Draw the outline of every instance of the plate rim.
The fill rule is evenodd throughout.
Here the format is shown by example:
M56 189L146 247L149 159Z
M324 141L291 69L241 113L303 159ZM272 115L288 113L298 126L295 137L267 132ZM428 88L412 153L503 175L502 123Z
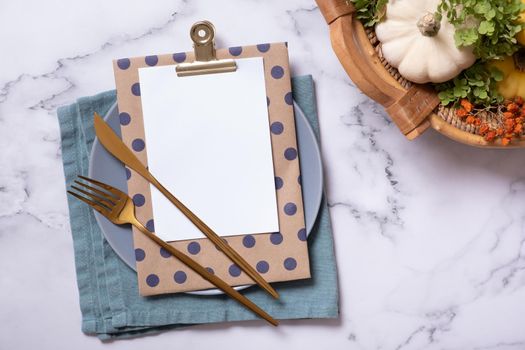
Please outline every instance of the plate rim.
M316 219L317 219L321 205L324 192L324 175L322 161L322 156L321 152L318 138L306 116L302 110L299 106L294 99L293 103L294 109L294 121L296 124L296 111L298 111L301 116L306 122L305 124L308 131L311 136L315 141L314 143L315 145L316 158L319 159L320 165L318 171L318 176L320 180L321 186L321 191L318 192L316 200ZM311 221L311 227L306 227L307 231L306 233L307 239L310 235L311 231L315 225L317 220ZM299 164L301 164L300 150L298 146L297 147L299 150ZM302 183L301 184L301 193L303 197ZM302 172L300 175L302 180ZM304 197L303 199L303 207L304 205ZM306 222L306 216L305 219Z

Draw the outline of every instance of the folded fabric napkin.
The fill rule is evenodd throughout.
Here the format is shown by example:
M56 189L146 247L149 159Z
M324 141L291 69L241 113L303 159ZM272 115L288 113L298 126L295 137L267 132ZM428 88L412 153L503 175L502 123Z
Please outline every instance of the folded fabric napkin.
M102 340L134 336L170 328L176 328L196 324L258 319L256 315L225 295L207 296L190 295L183 293L150 297L142 297L138 294L136 273L119 258L104 238L96 222L92 210L82 202L68 196L71 229L73 237L77 278L82 316L82 332L96 335ZM327 205L323 199L317 221L308 239L312 278L307 280L276 283L275 287L280 294L280 300L274 300L258 287L251 287L242 292L276 319L327 318L338 318L338 298L337 275L333 246L333 241ZM76 103L59 108L58 112L62 141L62 156L67 187L80 174L87 176L90 152L95 136L93 124L93 112L105 115L116 100L116 91L107 91L91 97L80 98ZM293 96L318 134L318 125L313 81L311 75L292 78Z

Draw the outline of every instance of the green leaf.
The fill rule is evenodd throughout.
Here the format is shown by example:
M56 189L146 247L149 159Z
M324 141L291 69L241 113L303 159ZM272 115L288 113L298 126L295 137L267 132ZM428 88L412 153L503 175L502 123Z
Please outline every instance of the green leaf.
M372 27L381 20L385 13L386 4L388 3L388 0L352 0L353 3L356 10L356 17L362 22L365 27Z
M503 72L502 72L498 69L494 67L492 67L491 70L491 78L497 82L502 81L504 77Z
M484 14L484 15L487 20L489 20L493 19L496 15L496 11L495 9L491 9Z
M493 33L495 29L495 26L493 22L487 21L482 21L479 26L478 28L478 32L483 35Z

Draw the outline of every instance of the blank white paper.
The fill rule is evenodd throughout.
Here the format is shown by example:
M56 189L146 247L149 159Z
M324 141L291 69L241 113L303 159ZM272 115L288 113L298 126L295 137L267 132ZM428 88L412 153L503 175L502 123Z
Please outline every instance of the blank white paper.
M178 77L174 65L139 69L139 74L149 170L161 183L218 234L222 236L279 231L273 164L262 58L237 59L237 72L185 77ZM166 241L203 238L203 234L172 204L155 188L151 185L155 233Z

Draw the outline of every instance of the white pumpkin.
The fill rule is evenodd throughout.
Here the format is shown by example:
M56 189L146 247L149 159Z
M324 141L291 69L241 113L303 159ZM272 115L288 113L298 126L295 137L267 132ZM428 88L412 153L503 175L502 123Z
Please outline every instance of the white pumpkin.
M447 21L445 14L441 21L435 20L434 15L441 0L389 0L386 9L386 14L384 20L376 25L375 29L377 37L382 45L383 56L392 66L396 67L405 78L416 83L440 83L451 79L458 75L461 71L471 66L476 60L471 48L457 48L454 39L455 27Z

